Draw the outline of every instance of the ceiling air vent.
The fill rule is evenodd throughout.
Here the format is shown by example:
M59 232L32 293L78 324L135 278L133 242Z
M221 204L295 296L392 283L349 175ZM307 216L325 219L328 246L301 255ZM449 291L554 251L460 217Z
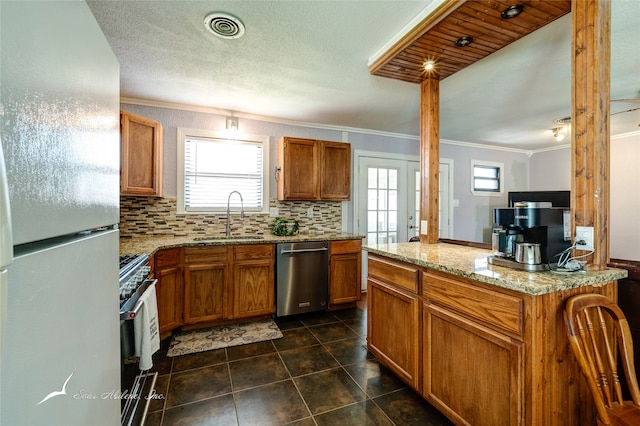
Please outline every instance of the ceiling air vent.
M204 24L208 31L219 37L226 39L236 39L242 37L245 32L245 27L241 20L234 16L226 13L219 12L215 12L207 15L204 19Z

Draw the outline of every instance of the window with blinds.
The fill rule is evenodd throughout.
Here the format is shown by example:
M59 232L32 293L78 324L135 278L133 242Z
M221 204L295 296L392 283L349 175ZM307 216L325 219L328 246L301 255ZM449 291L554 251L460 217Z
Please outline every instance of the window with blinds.
M503 193L503 172L504 165L500 163L479 161L477 160L471 160L471 171L471 190L474 195L499 195Z
M233 190L241 193L245 212L268 212L268 190L265 183L267 182L268 140L251 140L229 139L213 136L211 131L182 132L180 139L183 154L182 193L179 201L182 212L217 212L226 211L228 199L233 210L239 209L241 205L240 197L235 194L229 198Z

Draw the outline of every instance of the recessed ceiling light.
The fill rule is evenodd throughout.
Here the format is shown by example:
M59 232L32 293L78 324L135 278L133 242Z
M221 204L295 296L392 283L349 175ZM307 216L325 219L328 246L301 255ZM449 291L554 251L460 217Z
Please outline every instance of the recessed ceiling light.
M424 70L429 71L433 70L435 66L435 62L432 60L427 60L429 61L425 61L423 65Z
M512 5L507 8L501 12L501 17L504 19L510 19L515 17L522 13L522 12L524 8L522 5Z
M473 42L473 38L468 36L464 36L460 38L455 42L456 47L457 46L460 47L464 47L468 46Z
M204 19L204 24L208 31L219 37L226 39L236 39L242 37L245 32L245 27L241 20L234 16L227 13L219 12L214 12L207 15Z

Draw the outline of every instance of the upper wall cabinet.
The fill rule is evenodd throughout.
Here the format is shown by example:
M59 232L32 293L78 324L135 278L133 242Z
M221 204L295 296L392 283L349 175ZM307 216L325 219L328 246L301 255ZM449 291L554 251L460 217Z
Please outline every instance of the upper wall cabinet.
M161 123L144 117L121 111L121 194L137 196L162 196L163 154L163 129Z
M351 149L348 143L331 142L298 138L283 137L278 142L278 170L277 179L279 200L350 200L351 186Z

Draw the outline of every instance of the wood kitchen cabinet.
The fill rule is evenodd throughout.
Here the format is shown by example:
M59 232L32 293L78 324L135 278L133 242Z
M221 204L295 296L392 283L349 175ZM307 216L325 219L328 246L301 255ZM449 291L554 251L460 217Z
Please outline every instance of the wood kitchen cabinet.
M351 191L351 144L298 138L284 137L278 141L278 172L277 179L279 200L349 200Z
M275 244L264 244L262 245L241 245L233 247L233 305L232 318L241 318L272 314L275 313Z
M330 307L333 308L337 305L359 301L361 298L361 264L362 260L361 245L361 240L331 241L329 247L329 262L330 266L329 275L329 291Z
M344 143L319 141L320 155L320 165L319 169L320 177L320 199L327 200L346 200L350 199L351 187L351 149L350 144Z
M480 426L505 425L517 425L522 423L522 406L524 386L523 299L516 296L486 290L443 274L422 272L423 292L426 297L423 307L423 396L441 411L460 424L472 424ZM481 406L482 416L477 414Z
M183 320L184 324L193 324L224 319L229 315L225 310L225 298L231 285L230 280L228 249L224 247L184 247L184 293Z
M163 129L161 123L144 117L121 111L121 194L136 196L162 196L163 154Z
M367 341L369 350L384 364L415 390L420 391L421 382L420 369L420 313L421 303L418 292L419 282L418 268L407 265L401 265L384 259L369 255L369 269L367 303L367 328L368 332Z
M567 299L577 294L598 293L615 300L617 289L615 282L607 282L600 286L584 286L535 295L477 281L369 252L368 277L368 347L377 359L457 425L595 425L595 407L575 357L569 347L562 312Z
M183 285L181 259L181 249L177 248L161 250L155 254L154 258L155 268L155 276L158 281L156 285L156 294L158 309L159 332L162 334L172 330L182 325L182 295Z
M249 245L236 245L189 247L161 250L155 256L155 267L157 280L158 313L161 334L181 326L208 325L212 323L230 320L268 315L275 313L275 244L251 244Z

